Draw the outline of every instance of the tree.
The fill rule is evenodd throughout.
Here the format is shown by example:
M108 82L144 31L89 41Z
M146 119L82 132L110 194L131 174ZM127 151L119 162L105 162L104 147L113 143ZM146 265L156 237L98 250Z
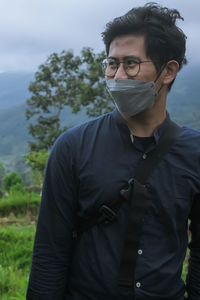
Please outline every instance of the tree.
M86 111L88 116L95 117L108 112L112 110L114 106L111 98L107 91L105 84L105 76L104 71L102 67L102 62L106 56L104 50L100 53L95 54L91 48L84 48L81 52L81 56L83 67L81 71L82 76L82 80L80 88L80 104L78 108L78 112L81 108L81 106L86 106ZM72 101L72 109L74 108L76 101L76 95L74 95L74 104Z
M26 118L29 119L34 116L38 116L35 122L29 125L29 132L38 142L30 142L30 150L37 151L43 149L49 150L56 139L66 128L61 128L60 123L60 116L61 112L66 105L69 105L70 97L70 91L76 78L77 71L81 62L79 57L74 57L73 53L63 51L60 56L58 54L54 53L48 57L46 62L39 66L39 71L35 75L35 81L30 84L29 90L32 94L31 98L27 100Z
M72 51L64 51L59 55L54 53L48 57L46 62L39 67L39 71L35 75L35 81L30 84L29 90L32 94L31 98L27 100L27 105L26 114L27 120L34 117L33 123L29 124L29 132L35 140L29 143L31 151L49 150L52 146L59 135L68 128L61 127L60 120L61 113L64 107L70 106L73 113L77 113L85 105L88 116L96 116L111 110L113 107L111 99L105 88L104 76L101 65L102 61L105 57L105 53L94 54L92 49L84 47L81 53L81 57L73 55Z
M10 191L11 187L17 184L23 185L22 184L22 178L17 172L13 171L14 172L11 172L4 176L3 181L3 188L8 192Z
M41 187L42 184L45 167L48 157L49 153L47 151L43 150L39 151L40 152L30 151L25 157L25 162L31 167L33 172L33 176L34 182L36 185Z
M0 188L2 184L2 180L5 175L5 169L4 164L0 162Z

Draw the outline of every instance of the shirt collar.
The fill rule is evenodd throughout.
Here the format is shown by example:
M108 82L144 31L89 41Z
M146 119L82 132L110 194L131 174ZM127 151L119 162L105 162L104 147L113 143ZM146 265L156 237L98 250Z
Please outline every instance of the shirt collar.
M154 136L156 144L157 144L160 138L163 134L165 130L168 126L170 122L170 117L168 112L167 111L167 115L165 119L162 124L161 124L156 128L154 132Z
M169 125L170 119L169 113L167 111L167 115L166 118L163 122L163 123L158 126L155 130L154 133L155 143L157 144L160 138L163 134L168 125ZM130 137L130 131L125 120L122 117L120 113L116 107L111 113L114 118L119 126L128 132Z

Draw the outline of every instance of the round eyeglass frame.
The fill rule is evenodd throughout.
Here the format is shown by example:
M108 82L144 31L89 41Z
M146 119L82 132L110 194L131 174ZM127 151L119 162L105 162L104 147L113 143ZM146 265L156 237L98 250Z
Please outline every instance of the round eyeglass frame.
M112 59L116 62L116 70L113 71L115 72L111 75L106 74L106 71L108 63L108 58L107 58L103 60L102 64L104 72L105 72L105 76L112 78L114 78L116 74L121 63L123 64L123 67L124 71L129 78L133 78L137 76L139 74L140 70L140 64L143 63L150 62L155 63L151 60L146 60L142 61L140 60L136 61L135 59L135 64L138 65L138 69L134 75L130 75L127 71L128 66L127 65L127 69L125 64L126 62L125 60L121 60L115 59L116 60Z

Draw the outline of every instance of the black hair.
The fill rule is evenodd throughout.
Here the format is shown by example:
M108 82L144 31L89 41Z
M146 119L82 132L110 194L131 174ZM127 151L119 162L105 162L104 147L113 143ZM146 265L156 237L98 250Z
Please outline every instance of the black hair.
M151 2L141 7L133 8L124 15L115 19L107 24L104 32L102 33L103 41L105 45L107 55L108 55L111 42L117 37L124 35L131 34L138 36L140 35L144 36L146 55L153 61L158 73L166 63L171 60L176 60L179 64L179 71L185 63L187 65L187 60L185 56L186 44L186 36L180 28L176 24L177 19L184 20L176 9L170 9L159 6L157 3ZM170 90L171 85L169 87Z

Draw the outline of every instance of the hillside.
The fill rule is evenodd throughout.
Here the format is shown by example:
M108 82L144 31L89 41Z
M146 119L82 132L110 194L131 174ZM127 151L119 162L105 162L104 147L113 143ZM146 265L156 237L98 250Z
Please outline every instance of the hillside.
M26 105L22 103L21 105L12 107L6 110L0 111L0 162L3 162L9 170L15 169L20 172L23 167L22 163L24 155L28 152L28 143L32 138L28 133L28 126L29 122L25 119L25 111ZM84 111L76 115L72 113L70 108L66 108L62 113L62 124L70 127L83 122L88 119Z
M0 73L0 111L5 110L3 109L8 109L14 106L18 106L21 104L25 103L26 97L27 99L30 95L28 88L30 81L34 79L34 74L32 73Z
M199 87L199 67L185 67L180 73L177 78L171 91L168 96L167 108L170 113L171 117L180 124L183 125L183 124L200 130L200 114Z
M0 160L9 166L9 168L15 168L17 165L21 165L21 161L28 148L28 142L31 138L28 134L28 123L25 118L25 103L26 99L29 95L28 88L29 82L33 79L33 74L23 74L0 74L0 153ZM198 90L198 68L186 67L178 76L173 88L169 94L167 107L172 118L180 124L184 124L200 130L200 108ZM76 115L72 114L70 109L66 108L62 115L62 121L63 125L71 126L85 121L87 117L84 111Z

